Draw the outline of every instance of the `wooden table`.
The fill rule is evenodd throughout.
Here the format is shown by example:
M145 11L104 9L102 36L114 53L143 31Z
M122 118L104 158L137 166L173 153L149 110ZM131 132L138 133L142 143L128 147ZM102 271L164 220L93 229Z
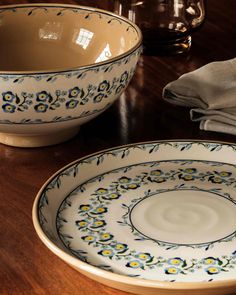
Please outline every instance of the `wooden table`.
M46 294L91 295L95 294L112 295L121 295L126 293L104 286L89 279L72 269L48 250L39 239L34 230L31 217L31 210L35 195L47 178L63 166L80 157L99 150L123 144L150 140L175 139L197 139L218 140L236 142L235 136L211 132L200 131L197 123L190 122L188 109L169 105L161 100L161 94L164 86L184 73L198 68L212 61L229 59L236 56L236 0L223 1L217 0L207 0L207 17L204 27L193 35L192 48L188 54L168 57L148 56L142 56L135 75L124 95L107 111L92 121L83 126L78 136L71 140L62 144L50 147L29 149L17 148L0 145L0 294ZM81 1L56 1L61 2L83 4L109 9L112 0L87 0ZM7 1L0 1L0 4L23 3L27 1ZM37 1L28 1L32 3Z

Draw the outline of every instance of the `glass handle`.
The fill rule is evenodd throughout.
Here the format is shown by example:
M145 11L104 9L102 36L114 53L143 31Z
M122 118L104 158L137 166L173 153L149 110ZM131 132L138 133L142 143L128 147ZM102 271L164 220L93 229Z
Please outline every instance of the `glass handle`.
M202 24L205 17L205 5L204 0L188 0L187 2L187 6L186 11L188 15L189 20L191 21L191 25L192 29L194 29L198 27L198 26Z

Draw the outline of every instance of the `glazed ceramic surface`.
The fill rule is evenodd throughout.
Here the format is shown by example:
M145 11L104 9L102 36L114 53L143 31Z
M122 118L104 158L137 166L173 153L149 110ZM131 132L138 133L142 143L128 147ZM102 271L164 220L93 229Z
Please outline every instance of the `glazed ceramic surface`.
M0 60L0 142L12 145L25 146L36 146L52 144L66 140L77 133L80 125L90 120L108 108L123 92L133 75L141 50L141 34L138 28L128 20L106 11L81 6L42 4L25 5L0 7L0 36L2 43L0 54L5 57Z
M155 294L157 290L163 294L180 290L180 294L191 291L202 292L198 294L225 294L236 287L236 197L235 193L236 181L236 145L205 142L169 142L165 141L131 145L109 150L78 160L59 171L43 186L34 203L33 218L36 231L44 243L57 255L78 270L93 278L111 286L139 294Z

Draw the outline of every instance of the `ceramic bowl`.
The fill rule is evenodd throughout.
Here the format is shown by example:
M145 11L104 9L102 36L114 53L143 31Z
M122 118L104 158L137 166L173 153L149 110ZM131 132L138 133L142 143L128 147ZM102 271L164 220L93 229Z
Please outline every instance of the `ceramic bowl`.
M67 140L76 134L82 124L90 120L104 111L121 95L132 77L141 51L141 34L137 26L126 19L109 12L93 8L60 4L30 4L26 5L4 6L0 7L0 36L1 40L0 55L5 58L0 59L0 142L8 145L29 147L55 144Z
M39 192L33 205L33 221L38 236L51 251L74 268L93 279L112 287L137 294L148 295L216 295L235 294L236 286L236 171L236 145L213 142L191 141L163 141L128 145L96 153L78 160L61 169L48 180Z

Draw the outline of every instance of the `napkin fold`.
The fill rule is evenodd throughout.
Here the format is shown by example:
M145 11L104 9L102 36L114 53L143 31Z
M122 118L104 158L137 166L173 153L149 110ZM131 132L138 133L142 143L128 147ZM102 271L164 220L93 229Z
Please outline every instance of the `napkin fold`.
M200 121L200 129L219 132L227 133L236 135L236 58L229 60L210 63L194 71L185 74L181 76L176 80L166 85L163 90L163 99L173 104L188 107L190 108L190 119L193 121Z

